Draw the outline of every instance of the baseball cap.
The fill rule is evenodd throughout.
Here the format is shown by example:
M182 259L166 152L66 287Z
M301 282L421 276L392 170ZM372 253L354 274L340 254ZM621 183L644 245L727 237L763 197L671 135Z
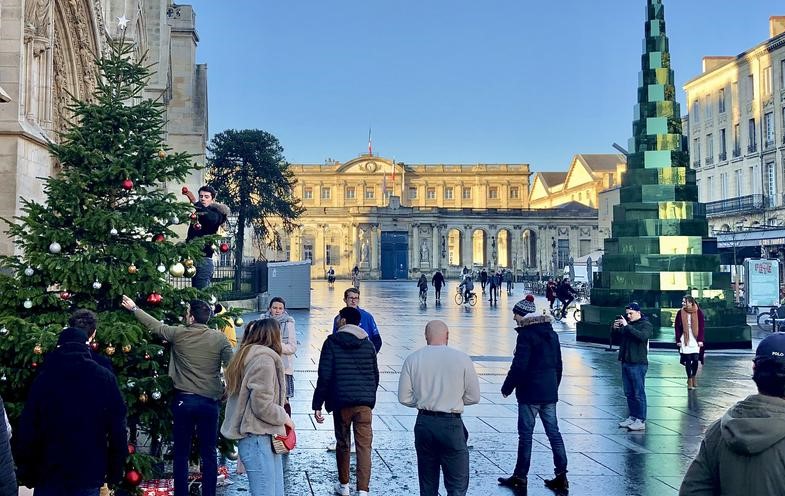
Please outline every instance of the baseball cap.
M781 333L777 333L769 336L762 340L758 346L756 352L756 358L770 357L775 358L779 358L785 360L785 334Z
M640 305L636 302L631 302L624 308L631 310L640 312L642 311Z

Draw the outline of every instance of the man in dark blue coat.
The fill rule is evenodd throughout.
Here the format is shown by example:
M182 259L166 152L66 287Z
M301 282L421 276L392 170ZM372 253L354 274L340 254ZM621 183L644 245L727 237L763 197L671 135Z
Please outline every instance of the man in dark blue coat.
M106 482L114 485L122 480L125 460L127 455L126 408L114 375L91 359L87 344L87 335L80 329L68 327L61 332L56 349L46 356L46 365L34 381L12 440L12 444L20 483L35 488L35 496L98 496L100 487Z
M513 488L525 493L530 465L535 419L539 415L552 449L555 468L555 479L545 480L546 487L558 491L567 491L569 487L566 475L567 471L567 457L564 443L558 427L556 404L558 400L558 389L562 375L562 362L559 338L552 328L550 315L537 315L533 296L528 294L525 299L518 302L513 309L518 334L516 347L511 367L501 389L503 396L507 397L515 390L519 410L518 423L519 442L516 467L511 477L500 477L498 481L500 485Z
M339 480L335 487L336 495L349 496L350 440L350 433L353 426L356 446L357 496L367 496L371 472L372 426L372 410L375 405L379 374L376 351L367 334L360 326L361 314L357 308L345 307L339 313L339 330L325 340L321 351L318 369L318 378L312 401L314 416L318 423L323 423L322 406L333 413L336 444L336 458Z
M10 443L9 443L11 435L10 427L7 423L7 417L2 399L0 397L0 496L15 496L19 493L14 468L14 463L11 452Z

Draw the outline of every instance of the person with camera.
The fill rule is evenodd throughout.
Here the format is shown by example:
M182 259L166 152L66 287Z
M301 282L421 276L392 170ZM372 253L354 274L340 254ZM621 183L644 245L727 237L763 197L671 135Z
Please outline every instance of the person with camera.
M640 305L636 302L632 302L625 307L625 317L620 315L612 324L614 333L619 336L619 352L618 357L622 367L622 380L624 392L627 399L629 414L627 418L619 423L619 427L625 427L632 431L644 431L647 408L645 389L645 378L648 367L648 340L652 337L653 327L650 321L642 314Z
M758 394L753 394L733 406L717 421L708 427L698 453L688 469L680 488L680 496L715 494L731 494L768 495L783 494L783 480L785 476L785 466L782 461L785 457L785 358L785 334L777 333L764 338L758 345L753 363L753 380L757 387Z

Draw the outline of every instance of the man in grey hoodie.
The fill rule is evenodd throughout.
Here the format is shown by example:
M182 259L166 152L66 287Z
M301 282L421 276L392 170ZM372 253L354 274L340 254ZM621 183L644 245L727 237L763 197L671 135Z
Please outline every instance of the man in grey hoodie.
M730 408L723 417L708 428L698 454L687 471L679 492L680 496L707 495L785 495L785 393L785 334L777 333L764 338L758 346L753 364L753 377L758 389L758 394L751 395Z

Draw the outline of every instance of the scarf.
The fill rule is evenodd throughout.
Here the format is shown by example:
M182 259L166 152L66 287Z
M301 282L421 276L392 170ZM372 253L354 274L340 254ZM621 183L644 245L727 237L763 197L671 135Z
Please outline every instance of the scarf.
M698 322L697 313L698 307L695 305L688 309L683 307L682 309L681 317L683 332L683 337L685 345L689 345L690 341L694 336L697 340L698 334Z

